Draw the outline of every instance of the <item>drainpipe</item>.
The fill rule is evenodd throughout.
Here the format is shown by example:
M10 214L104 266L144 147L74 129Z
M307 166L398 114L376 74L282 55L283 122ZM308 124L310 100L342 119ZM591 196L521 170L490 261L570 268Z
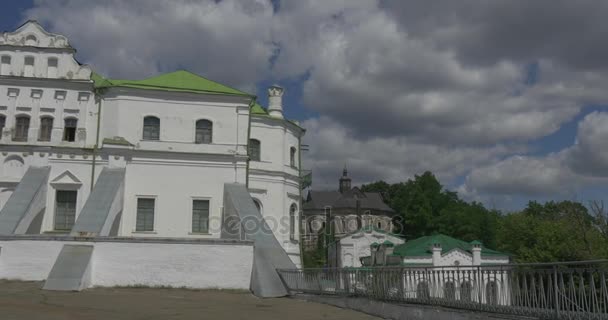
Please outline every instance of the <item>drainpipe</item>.
M92 191L94 186L95 174L96 162L96 158L99 141L100 133L100 128L101 106L101 100L102 89L95 89L94 91L97 104L97 121L96 136L95 145L93 146L92 161L91 181L90 190Z
M248 122L248 129L247 134L246 149L247 155L248 157L246 163L246 188L250 187L249 186L249 180L250 158L249 149L251 130L251 110L253 107L256 101L257 97L253 96L251 101L249 105Z

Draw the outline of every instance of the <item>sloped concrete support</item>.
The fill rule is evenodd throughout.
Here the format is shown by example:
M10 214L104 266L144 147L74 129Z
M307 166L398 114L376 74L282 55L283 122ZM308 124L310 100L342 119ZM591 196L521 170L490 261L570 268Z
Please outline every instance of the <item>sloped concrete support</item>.
M28 230L32 222L40 212L44 210L46 205L46 194L50 167L29 167L17 187L0 212L0 235L21 234L25 234Z
M44 290L71 291L80 291L91 285L91 274L93 250L93 245L71 245L65 244L61 250L43 287Z
M224 216L222 238L231 239L250 240L254 241L254 255L250 288L254 295L261 297L279 297L287 295L287 291L275 269L292 269L296 267L276 238L261 214L257 209L244 184L224 184Z
M76 221L71 233L74 236L109 236L116 217L122 211L123 197L123 192L125 172L125 168L103 168L92 191Z

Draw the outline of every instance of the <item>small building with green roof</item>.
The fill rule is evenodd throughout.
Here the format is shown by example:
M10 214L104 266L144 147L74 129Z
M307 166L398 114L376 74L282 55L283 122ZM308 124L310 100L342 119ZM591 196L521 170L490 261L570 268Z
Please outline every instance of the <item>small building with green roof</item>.
M435 235L420 237L396 246L392 253L401 257L403 265L414 266L472 266L494 264L505 264L510 262L510 255L506 253L501 252L487 248L478 240L467 242L442 234L435 234Z

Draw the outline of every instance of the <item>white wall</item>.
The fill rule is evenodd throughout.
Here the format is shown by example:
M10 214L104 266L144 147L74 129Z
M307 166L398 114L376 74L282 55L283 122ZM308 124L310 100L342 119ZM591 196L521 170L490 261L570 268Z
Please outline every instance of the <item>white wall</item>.
M135 149L171 152L184 152L239 155L246 155L248 116L248 99L231 97L214 97L197 94L162 92L153 92L140 90L112 89L104 95L102 104L101 139L119 136L136 145ZM195 128L196 120L206 119L213 123L213 135L211 144L195 144ZM160 119L160 136L158 141L149 141L143 140L143 119L147 116L154 116Z
M249 244L198 244L176 243L94 242L20 240L0 241L0 278L30 281L41 281L46 279L63 245L68 244L94 244L92 271L92 286L133 286L138 285L201 288L249 289L253 256L253 246Z
M185 161L158 159L134 158L127 166L125 181L124 201L121 225L118 233L123 236L196 237L208 237L219 238L221 217L223 202L224 183L244 182L245 163L240 163L236 171L233 161ZM154 233L135 231L136 223L137 197L151 197L155 199ZM202 199L210 201L210 234L191 234L192 228L192 199Z
M387 240L391 242L395 245L403 244L405 241L398 237L388 234L381 233L376 231L372 231L370 232L360 232L345 236L339 240L339 267L361 267L360 257L371 256L370 246L373 242L381 243Z

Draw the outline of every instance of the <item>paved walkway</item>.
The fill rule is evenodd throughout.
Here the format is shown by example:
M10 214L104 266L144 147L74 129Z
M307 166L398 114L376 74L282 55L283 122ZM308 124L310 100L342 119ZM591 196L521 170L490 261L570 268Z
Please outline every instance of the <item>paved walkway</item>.
M99 319L128 320L203 319L239 319L256 320L283 319L287 320L338 319L358 320L363 319L379 319L354 311L341 309L326 305L285 298L275 299L259 299L248 293L227 291L203 290L128 288L98 288L86 290L82 292L41 291L42 283L34 282L0 281L0 319L5 320L21 319L34 320L67 320L76 319L80 320Z

